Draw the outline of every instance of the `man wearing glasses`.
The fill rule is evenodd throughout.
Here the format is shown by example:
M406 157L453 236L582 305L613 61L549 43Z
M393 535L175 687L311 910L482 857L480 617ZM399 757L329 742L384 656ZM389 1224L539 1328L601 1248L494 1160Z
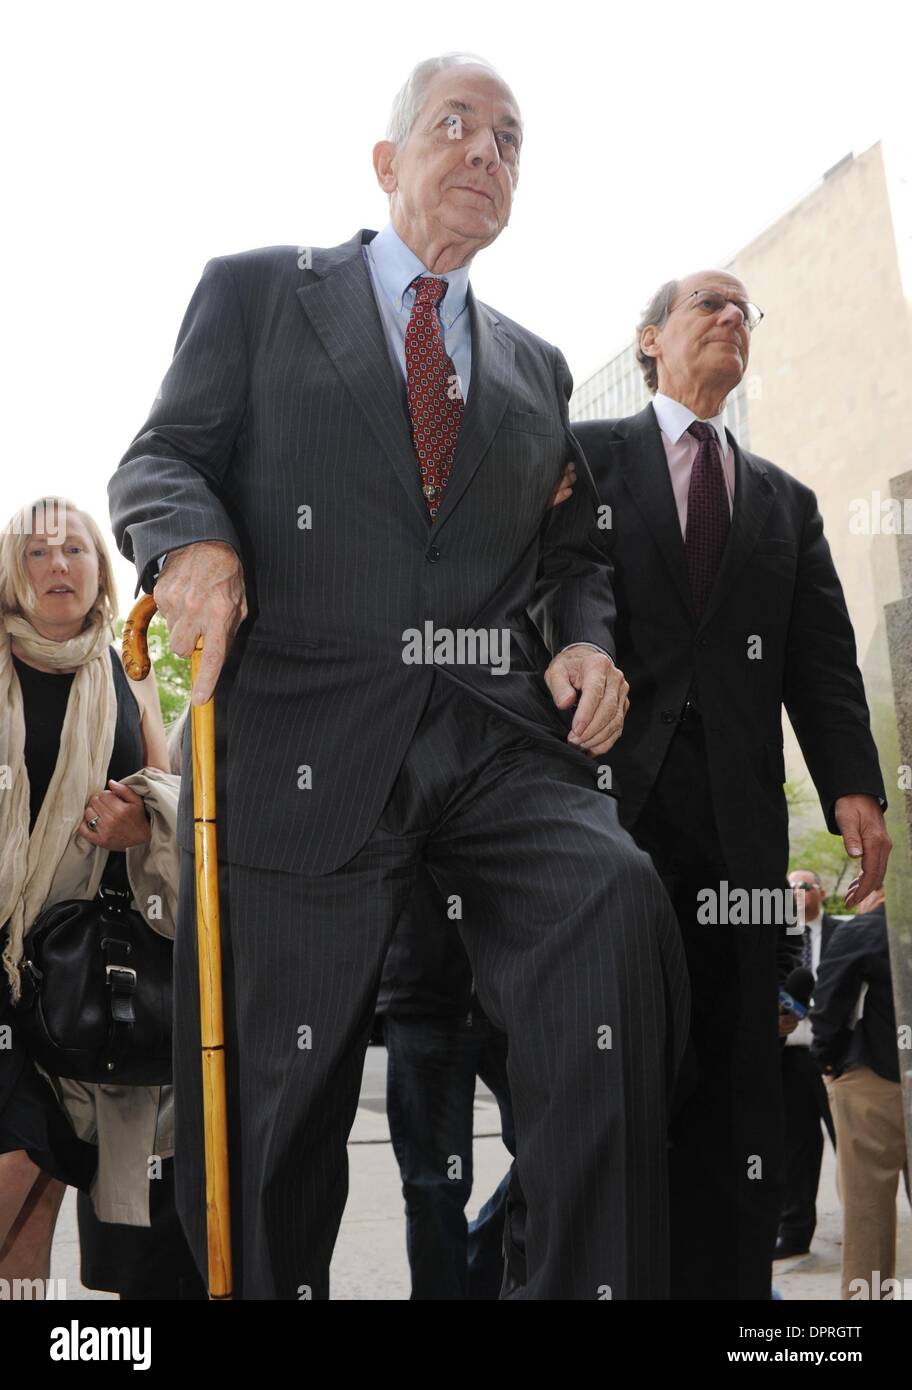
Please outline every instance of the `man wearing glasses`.
M785 705L820 798L828 827L863 864L845 900L857 903L882 882L890 845L883 820L884 792L849 618L813 492L780 468L742 449L723 425L723 404L747 369L752 332L763 318L737 277L708 270L661 286L638 325L637 355L654 400L635 417L574 424L610 516L617 618L617 663L631 686L625 733L608 758L622 821L652 856L678 912L694 992L691 1033L670 1129L673 1299L769 1299L778 1218L781 1135L780 1060L777 1037L777 982L788 969L791 943L800 943L786 879L788 843L781 719Z

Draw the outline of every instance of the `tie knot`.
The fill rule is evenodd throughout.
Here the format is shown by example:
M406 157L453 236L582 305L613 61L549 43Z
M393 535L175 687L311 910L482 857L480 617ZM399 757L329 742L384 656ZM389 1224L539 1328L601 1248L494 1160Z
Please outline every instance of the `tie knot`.
M709 441L717 438L715 429L710 425L701 421L693 421L688 428L688 432L701 443Z
M416 304L437 306L445 295L448 287L447 279L425 276L419 276L411 282L410 287L415 289L416 297Z

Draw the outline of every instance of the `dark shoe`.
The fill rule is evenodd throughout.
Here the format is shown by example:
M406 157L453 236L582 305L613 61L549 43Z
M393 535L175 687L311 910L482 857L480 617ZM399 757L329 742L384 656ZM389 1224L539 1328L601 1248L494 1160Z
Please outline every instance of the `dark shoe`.
M777 1241L774 1253L774 1261L803 1255L809 1253L809 1242L800 1240L793 1237L780 1237Z
M515 1298L526 1284L527 1272L525 1252L525 1234L526 1204L514 1166L505 1205L503 1248L504 1260L504 1276L499 1298L503 1300Z

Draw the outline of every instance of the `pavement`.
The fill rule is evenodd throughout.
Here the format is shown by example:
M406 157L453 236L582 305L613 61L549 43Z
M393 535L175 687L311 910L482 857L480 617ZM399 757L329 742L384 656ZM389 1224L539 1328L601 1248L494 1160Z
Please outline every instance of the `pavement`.
M368 1051L356 1121L349 1141L350 1193L331 1268L332 1299L378 1301L407 1299L410 1291L405 1245L405 1225L398 1169L390 1143L385 1104L385 1049L372 1046ZM841 1216L836 1190L834 1153L827 1141L818 1197L818 1227L810 1254L779 1262L774 1267L774 1284L785 1300L839 1300ZM479 1082L475 1099L474 1191L466 1212L472 1218L508 1169L511 1157L501 1142L498 1110L491 1094ZM80 1283L75 1191L68 1188L60 1213L52 1254L51 1278L66 1281L64 1296L74 1300L107 1300L116 1296L86 1289ZM912 1221L908 1204L900 1186L897 1277L912 1279Z

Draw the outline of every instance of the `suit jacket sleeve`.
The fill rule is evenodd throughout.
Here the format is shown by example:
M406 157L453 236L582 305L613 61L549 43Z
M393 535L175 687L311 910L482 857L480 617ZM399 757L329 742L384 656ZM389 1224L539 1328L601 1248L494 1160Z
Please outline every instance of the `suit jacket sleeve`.
M813 493L809 491L802 530L796 582L785 657L784 702L819 797L829 831L839 833L833 814L836 800L845 794L869 794L887 806L876 747L873 740L862 678L857 665L855 640L843 593L823 531L823 522Z
M802 944L802 938L796 934L790 936L787 922L783 922L777 926L776 957L777 980L780 986L784 984L791 972L801 964Z
M826 954L822 955L814 991L814 1005L811 1015L813 1038L811 1052L821 1068L831 1067L838 1071L843 1064L852 1037L849 1022L865 978L864 943L858 940L859 931L850 922L839 925L831 938Z
M598 528L599 497L586 458L570 429L568 403L572 390L572 378L561 352L555 351L555 382L564 427L567 455L573 457L578 477L570 499L548 510L542 525L535 597L528 609L552 657L568 645L583 641L600 647L613 659L616 651L614 639L615 607L612 583L613 569L605 533Z
M136 564L141 586L149 592L156 561L160 554L200 540L223 540L241 553L241 544L219 492L245 415L247 395L247 350L241 310L232 272L222 259L210 260L184 316L171 365L146 423L126 453L108 486L112 526L119 550Z

